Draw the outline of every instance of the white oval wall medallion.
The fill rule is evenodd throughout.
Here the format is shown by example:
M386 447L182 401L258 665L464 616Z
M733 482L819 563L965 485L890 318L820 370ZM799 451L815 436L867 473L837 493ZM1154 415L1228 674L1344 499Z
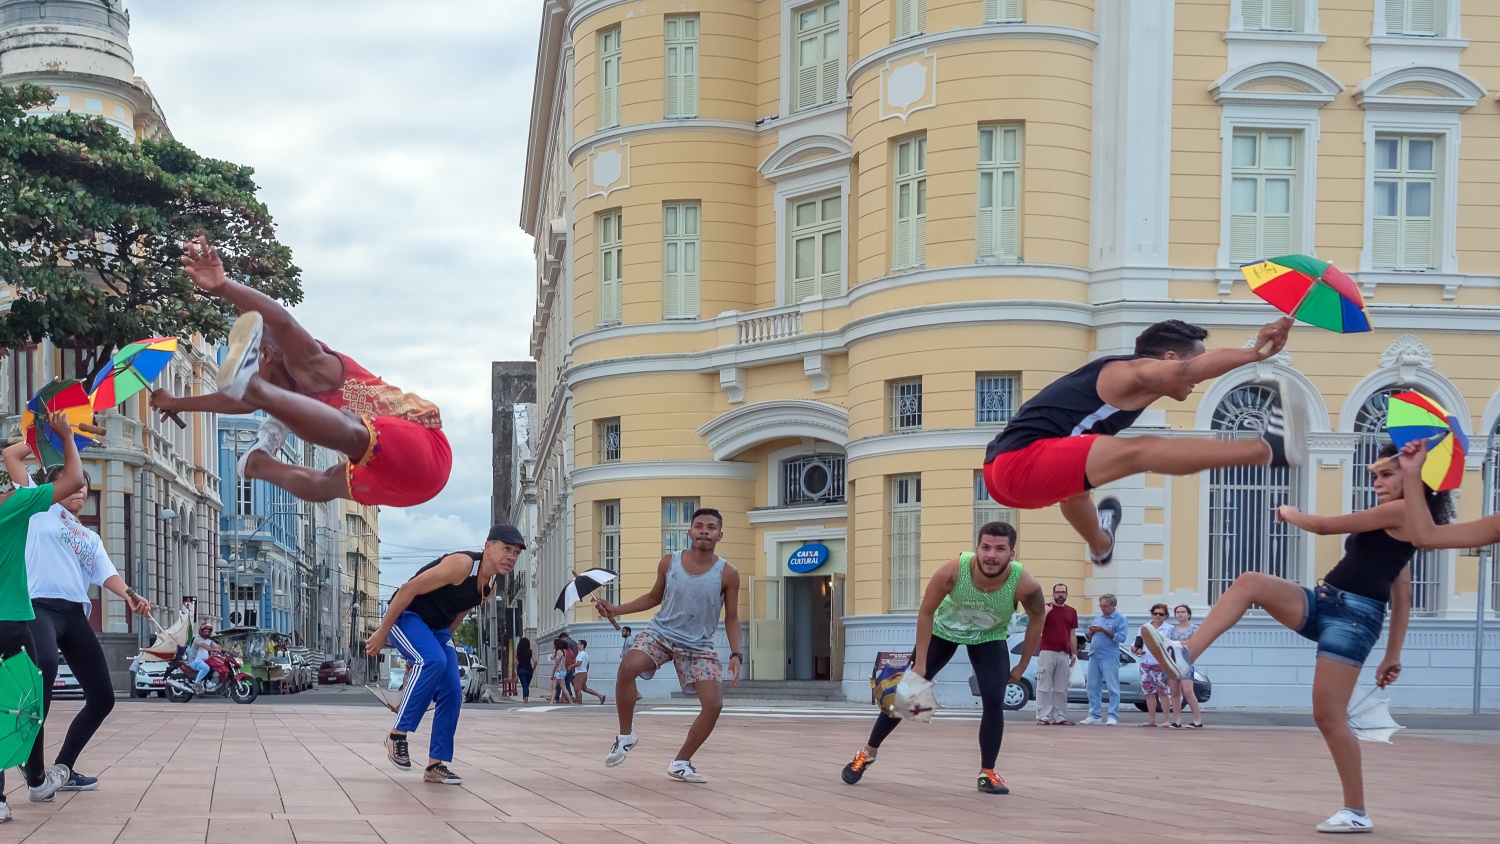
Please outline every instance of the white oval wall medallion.
M880 71L881 120L897 117L905 122L910 114L936 105L936 72L937 56L928 49L919 54L888 61Z

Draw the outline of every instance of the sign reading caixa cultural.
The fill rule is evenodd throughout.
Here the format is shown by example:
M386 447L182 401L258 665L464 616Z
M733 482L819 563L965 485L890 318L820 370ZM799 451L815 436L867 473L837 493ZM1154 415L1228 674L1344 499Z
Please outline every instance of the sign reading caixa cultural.
M813 571L827 562L830 552L828 547L820 543L808 543L795 550L787 560L788 569L794 573L805 573Z

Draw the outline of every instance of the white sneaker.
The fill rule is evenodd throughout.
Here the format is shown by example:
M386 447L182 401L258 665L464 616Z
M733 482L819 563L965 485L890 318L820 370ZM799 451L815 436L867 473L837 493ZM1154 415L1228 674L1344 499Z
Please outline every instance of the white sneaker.
M1293 467L1306 466L1310 459L1308 433L1309 421L1309 410L1303 400L1301 393L1294 389L1288 381L1282 379L1277 382L1278 391L1283 412L1283 422L1285 434L1285 454L1288 464Z
M9 822L12 818L12 813L7 802L0 801L0 823Z
M1081 725L1097 725L1103 723L1099 717L1093 716L1089 716L1078 722Z
M267 416L261 425L255 437L237 463L237 469L240 478L244 478L249 456L256 451L263 451L272 456L281 448L290 433L286 425L273 417Z
M1373 831L1373 821L1368 815L1360 816L1347 809L1342 809L1328 819L1316 826L1316 831L1322 833L1366 833Z
M1147 622L1140 627L1140 633L1144 646L1156 659L1167 676L1177 681L1191 675L1191 666L1185 647L1179 642L1166 640L1157 628Z
M1113 726L1118 724L1118 718L1111 716L1105 721L1105 725L1109 726Z
M606 767L616 767L624 762L628 753L638 742L637 737L633 734L629 736L617 736L612 748L605 761Z
M707 777L696 771L690 761L674 761L669 767L667 772L669 777L681 781L692 783L705 783L709 781Z
M258 372L264 321L258 312L251 311L238 316L228 337L228 348L223 362L218 369L216 381L219 391L236 400L242 399L251 378Z
M28 787L30 802L52 802L56 792L71 778L71 772L68 766L58 763L47 770L42 784Z

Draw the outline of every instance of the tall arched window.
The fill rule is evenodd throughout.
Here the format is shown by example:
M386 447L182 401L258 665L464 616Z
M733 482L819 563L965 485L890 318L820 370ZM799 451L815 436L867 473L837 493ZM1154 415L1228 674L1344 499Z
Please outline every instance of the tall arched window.
M1275 509L1282 504L1300 505L1302 483L1300 470L1262 466L1243 466L1210 470L1209 477L1208 517L1209 599L1212 604L1241 573L1258 571L1301 583L1302 566L1300 544L1293 539L1288 526L1276 520ZM1261 384L1245 384L1228 393L1216 409L1210 425L1220 438L1229 439L1251 436L1261 428L1267 410L1276 402L1276 388Z
M1361 510L1376 506L1377 500L1373 485L1373 476L1368 470L1368 466L1378 460L1380 450L1389 440L1384 431L1390 396L1412 388L1393 386L1378 390L1370 395L1355 413L1354 432L1359 435L1351 468L1352 510ZM1413 600L1412 613L1417 614L1433 614L1439 610L1441 558L1437 551L1418 551L1412 563Z

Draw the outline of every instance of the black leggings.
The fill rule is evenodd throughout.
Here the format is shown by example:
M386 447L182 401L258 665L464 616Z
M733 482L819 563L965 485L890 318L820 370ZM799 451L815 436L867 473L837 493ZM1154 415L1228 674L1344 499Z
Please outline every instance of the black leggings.
M93 631L81 603L61 599L39 598L32 601L35 619L28 624L39 655L38 666L43 673L45 703L49 712L54 682L58 672L58 652L62 653L81 687L85 703L70 725L55 761L72 768L85 747L115 706L115 696L108 666L98 635Z
M1008 649L1003 639L976 645L965 645L981 691L982 711L979 732L981 768L987 771L994 768L1003 739L1004 723L1004 696L1011 669ZM948 663L955 654L959 645L934 634L930 640L926 661L925 679L932 680ZM875 724L868 745L878 749L885 738L900 724L901 720L882 711Z
M33 662L37 662L37 652L27 622L21 621L0 621L0 659L8 659L23 651L32 658ZM43 780L42 752L45 741L40 728L29 756L23 766L23 772L28 785L40 785ZM0 803L4 803L4 771L0 769ZM43 685L50 690L50 679Z

